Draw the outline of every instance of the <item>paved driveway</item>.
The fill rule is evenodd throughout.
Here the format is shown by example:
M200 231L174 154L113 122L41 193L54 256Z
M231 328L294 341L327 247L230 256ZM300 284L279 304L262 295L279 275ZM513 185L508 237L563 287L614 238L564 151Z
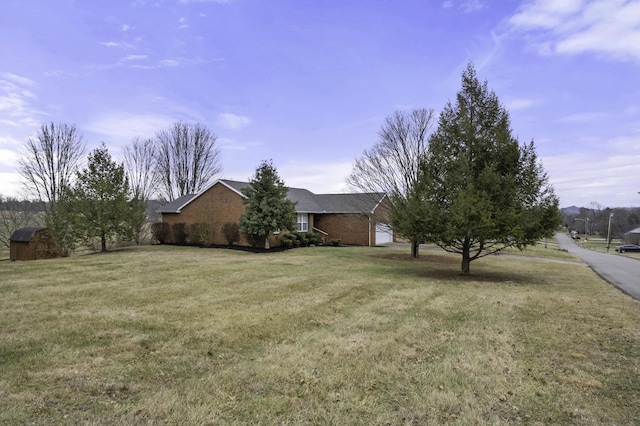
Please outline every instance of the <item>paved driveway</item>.
M640 300L640 261L617 254L613 251L610 254L600 253L579 247L568 235L559 232L556 236L559 247L568 251L584 260L598 275L624 292L635 298Z

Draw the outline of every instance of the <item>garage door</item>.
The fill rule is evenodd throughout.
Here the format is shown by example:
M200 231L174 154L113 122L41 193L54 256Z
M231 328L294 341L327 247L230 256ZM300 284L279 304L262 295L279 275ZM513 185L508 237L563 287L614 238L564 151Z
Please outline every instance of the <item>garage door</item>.
M391 229L389 225L378 223L376 226L376 238L375 240L377 245L393 242L393 234Z

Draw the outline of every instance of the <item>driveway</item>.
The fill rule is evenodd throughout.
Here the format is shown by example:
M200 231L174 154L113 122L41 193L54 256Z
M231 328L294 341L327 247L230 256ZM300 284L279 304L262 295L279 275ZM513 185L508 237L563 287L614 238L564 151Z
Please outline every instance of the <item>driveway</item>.
M589 266L593 270L605 280L636 299L640 299L640 261L617 254L612 254L600 253L579 247L568 235L559 232L556 237L559 247L584 260Z

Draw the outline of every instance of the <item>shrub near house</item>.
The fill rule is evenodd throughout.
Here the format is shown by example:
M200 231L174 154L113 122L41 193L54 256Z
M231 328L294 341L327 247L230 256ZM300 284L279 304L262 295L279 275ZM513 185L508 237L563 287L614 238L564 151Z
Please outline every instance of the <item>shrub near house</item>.
M375 246L382 237L379 231L376 237L376 228L381 229L381 224L388 222L387 200L384 194L364 193L342 194L315 194L305 189L289 188L287 198L296 204L297 232L313 232L321 235L323 242L328 243L332 240L340 240L341 244L367 246ZM181 197L167 204L160 209L163 225L155 225L164 231L164 242L201 244L196 236L182 233L179 229L188 229L191 224L202 223L210 224L211 244L229 244L225 231L228 223L237 223L245 208L243 191L250 183L227 180L218 180L197 194L192 194ZM239 233L236 244L246 246L251 245L246 236ZM278 244L278 235L269 235L271 246ZM389 232L384 238L388 241L393 237Z

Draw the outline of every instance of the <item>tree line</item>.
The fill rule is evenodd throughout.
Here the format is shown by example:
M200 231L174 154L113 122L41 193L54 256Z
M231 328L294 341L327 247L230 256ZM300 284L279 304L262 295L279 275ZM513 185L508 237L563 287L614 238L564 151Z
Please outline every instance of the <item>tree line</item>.
M378 142L356 159L347 183L365 192L386 194L389 201L389 223L398 235L410 241L412 257L419 257L419 244L429 241L462 257L462 274L469 274L471 261L511 247L523 248L551 235L562 222L557 199L547 174L538 160L533 141L522 145L512 134L509 114L486 82L480 82L471 63L462 74L462 87L453 102L448 101L438 117L432 109L421 108L410 111L397 111L386 119L381 128ZM62 245L71 249L78 238L101 238L103 251L107 239L117 234L133 238L140 230L144 203L155 195L167 202L200 190L221 170L216 135L203 126L178 122L150 139L136 139L126 148L124 164L114 163L104 144L90 155L85 169L79 167L85 147L75 125L43 125L35 138L29 138L26 155L20 160L20 171L28 187L46 206L46 223ZM271 230L294 226L294 207L286 203L286 188L271 163L263 162L257 170L247 194L247 210L241 219L242 231L263 241ZM270 205L273 213L252 207Z
M113 159L104 143L89 154L84 163L86 147L83 137L74 124L52 123L41 125L36 136L27 139L25 152L19 160L19 171L28 193L38 200L43 209L44 223L50 229L64 256L70 254L75 248L78 241L99 239L102 251L106 251L108 241L117 237L139 242L146 222L145 210L152 197L168 202L181 196L199 191L221 170L216 135L204 125L179 122L160 132L153 138L145 139L136 138L124 150L124 161L120 164Z
M596 235L605 238L610 236L613 239L623 239L626 232L640 226L640 208L631 208L615 207L617 208L604 207L597 202L591 202L589 207L581 207L577 209L565 209L563 212L563 225L567 230L574 231L578 234ZM609 234L609 224L611 225L610 230Z

